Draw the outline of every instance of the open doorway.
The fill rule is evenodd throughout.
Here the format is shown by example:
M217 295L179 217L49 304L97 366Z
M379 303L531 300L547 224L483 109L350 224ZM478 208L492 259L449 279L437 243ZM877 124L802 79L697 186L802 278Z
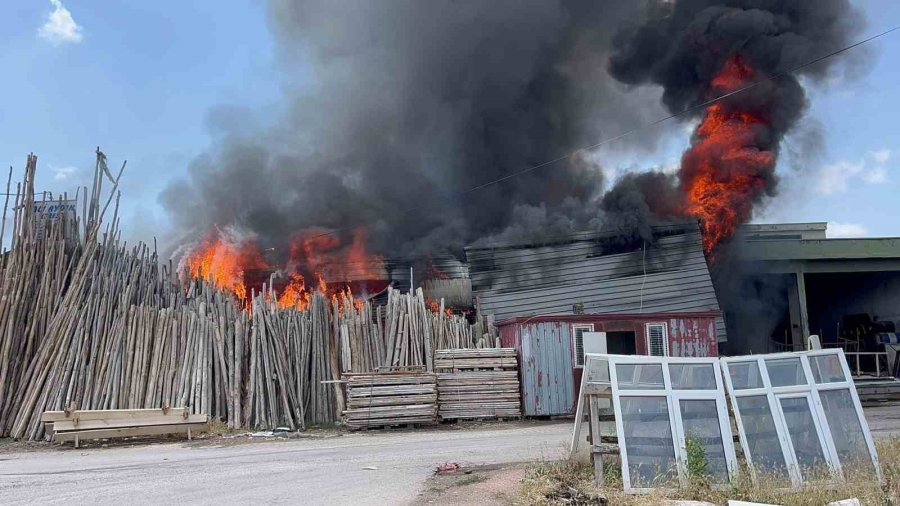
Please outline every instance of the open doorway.
M631 331L607 331L607 349L609 354L628 355L635 355L636 351L635 332Z

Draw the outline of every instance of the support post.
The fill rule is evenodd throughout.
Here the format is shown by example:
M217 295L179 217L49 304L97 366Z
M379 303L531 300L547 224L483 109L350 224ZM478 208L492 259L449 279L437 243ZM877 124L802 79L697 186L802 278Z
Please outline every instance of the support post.
M605 486L605 479L602 453L600 451L602 440L599 424L598 396L594 395L589 395L589 418L591 437L591 457L593 466L595 482L597 486L601 487Z
M789 285L788 292L789 308L791 327L791 339L792 351L805 351L807 347L807 343L809 332L808 312L804 274L802 269L798 269L793 275L795 281Z

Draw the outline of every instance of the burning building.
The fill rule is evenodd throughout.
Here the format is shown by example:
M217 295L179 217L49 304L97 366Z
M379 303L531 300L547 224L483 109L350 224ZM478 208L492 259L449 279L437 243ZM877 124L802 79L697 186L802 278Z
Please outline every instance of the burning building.
M474 310L502 319L573 311L589 314L715 312L721 308L710 275L734 265L729 245L734 235L778 189L777 166L783 140L799 122L808 106L803 81L825 82L836 59L813 60L848 45L864 24L848 0L774 2L766 0L605 2L583 0L518 2L506 10L495 2L416 2L343 6L321 0L272 0L269 5L278 61L288 78L317 76L314 87L286 86L285 113L262 129L226 128L208 152L194 161L187 181L172 184L161 198L191 242L208 229L239 230L241 237L217 265L203 253L190 270L233 288L238 297L269 279L286 305L302 304L311 291L353 290L373 294L390 282L399 287L424 285L432 296L462 307L475 295ZM606 182L601 164L604 153L582 149L666 115L696 125L675 173L648 170ZM652 152L658 133L639 128L613 149ZM719 316L712 340L718 345L731 337ZM235 256L246 268L233 269Z

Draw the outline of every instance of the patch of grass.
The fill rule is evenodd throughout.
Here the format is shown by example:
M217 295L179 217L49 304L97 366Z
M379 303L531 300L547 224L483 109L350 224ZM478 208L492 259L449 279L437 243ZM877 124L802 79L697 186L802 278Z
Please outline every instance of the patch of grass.
M209 429L207 433L210 436L220 436L231 432L226 423L221 420L217 418L212 418L209 422Z
M605 497L609 504L642 506L659 504L664 498L674 499L708 501L717 504L723 504L729 499L779 504L787 506L821 506L833 501L855 497L864 505L900 505L900 437L875 440L885 481L880 485L873 475L858 475L841 484L810 483L799 490L784 490L764 478L753 484L746 472L740 472L731 485L724 489L716 489L706 486L693 486L637 496L625 494L622 489L621 472L616 458L606 458L606 486L601 488L594 485L592 465L586 455L570 460L540 462L532 465L527 471L520 490L521 499L528 504L546 505L561 504L573 504L572 497L588 498L576 503L591 504L590 498Z
M484 475L478 474L474 474L466 475L461 478L456 482L456 486L465 486L480 483L487 481L488 477Z

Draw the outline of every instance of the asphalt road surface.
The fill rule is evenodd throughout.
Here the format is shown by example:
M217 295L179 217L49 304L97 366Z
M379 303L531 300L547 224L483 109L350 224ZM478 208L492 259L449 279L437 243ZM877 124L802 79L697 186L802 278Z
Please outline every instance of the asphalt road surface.
M288 504L403 504L414 500L437 465L454 462L464 465L496 464L541 459L557 459L563 455L571 433L571 423L556 423L493 425L486 429L432 430L418 432L349 434L340 437L227 445L154 444L131 447L57 450L0 454L0 503L5 504L180 504L233 503Z
M231 444L191 444L175 443L75 450L52 447L41 451L0 453L0 504L182 504L233 503L290 504L403 504L414 500L437 465L452 462L467 465L499 464L543 459L554 460L566 455L571 431L571 422L499 424L473 429L447 429L399 432L353 433L335 437L259 443ZM900 405L865 409L872 433L878 438L900 431Z

